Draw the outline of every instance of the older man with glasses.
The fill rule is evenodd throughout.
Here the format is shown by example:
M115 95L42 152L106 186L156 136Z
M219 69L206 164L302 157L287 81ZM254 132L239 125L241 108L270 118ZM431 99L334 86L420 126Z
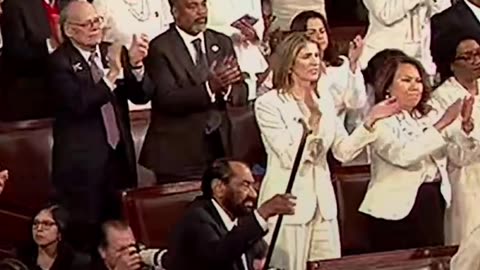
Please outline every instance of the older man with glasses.
M127 100L137 103L143 102L143 87L147 80L144 76L143 60L148 50L148 40L143 36L135 36L129 50L117 44L102 43L102 27L103 19L89 2L77 0L68 4L61 14L60 23L66 40L51 56L50 75L51 91L56 101L56 119L53 129L52 178L59 203L65 206L72 216L72 230L79 243L85 243L94 234L90 230L104 220L120 217L120 199L117 194L119 189L137 186L136 164L133 143L131 135ZM77 244L74 238L72 244Z

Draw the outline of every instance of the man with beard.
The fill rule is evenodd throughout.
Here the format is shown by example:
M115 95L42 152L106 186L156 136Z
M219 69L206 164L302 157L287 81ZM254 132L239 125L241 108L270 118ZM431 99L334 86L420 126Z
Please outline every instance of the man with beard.
M203 195L195 200L187 211L185 215L175 227L165 260L166 269L173 270L207 269L212 270L253 270L253 253L255 245L261 244L262 238L267 233L267 219L280 214L294 214L294 197L288 194L275 196L261 205L258 209L254 210L257 194L253 186L254 180L250 170L243 162L227 159L218 159L206 170L202 182L202 189Z
M158 182L162 183L189 180L196 180L201 176L208 164L217 158L231 155L231 128L230 119L227 114L227 106L245 106L247 101L247 89L241 74L230 38L220 33L206 29L207 17L206 0L169 0L175 23L169 30L154 39L150 45L149 55L146 59L146 72L153 81L154 87L153 91L147 93L151 98L152 105L151 120L140 157L140 164L154 171Z

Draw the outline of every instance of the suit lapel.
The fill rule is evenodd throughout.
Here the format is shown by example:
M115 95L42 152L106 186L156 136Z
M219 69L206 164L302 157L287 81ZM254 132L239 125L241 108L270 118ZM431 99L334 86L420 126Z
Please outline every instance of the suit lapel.
M88 63L78 50L76 49L70 41L67 41L66 46L67 51L70 58L70 63L74 73L78 78L84 81L88 81L89 83L93 83L93 79L90 71L90 67Z
M173 41L170 43L171 49L174 55L173 59L181 65L181 67L185 69L190 78L194 80L198 77L195 69L195 65L186 46L184 41L174 26L170 30L170 39Z
M459 19L465 23L465 28L468 29L475 30L476 34L480 34L480 23L473 12L467 5L466 3L462 1L462 2L458 3L458 9L460 10L459 14L461 15Z
M206 54L209 65L211 65L215 60L220 61L220 54L221 48L218 43L218 41L214 34L209 30L206 30L204 33L205 44Z

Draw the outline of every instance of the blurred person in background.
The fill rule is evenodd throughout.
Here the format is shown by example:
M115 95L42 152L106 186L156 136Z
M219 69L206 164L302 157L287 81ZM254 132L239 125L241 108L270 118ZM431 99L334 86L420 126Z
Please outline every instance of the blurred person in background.
M53 205L41 209L34 217L31 226L31 239L29 244L18 252L18 258L32 270L86 270L90 262L89 257L75 252L65 241L64 237L68 220L68 215L66 211L57 205Z
M4 170L0 171L0 194L2 193L5 187L7 181L9 177L8 170Z

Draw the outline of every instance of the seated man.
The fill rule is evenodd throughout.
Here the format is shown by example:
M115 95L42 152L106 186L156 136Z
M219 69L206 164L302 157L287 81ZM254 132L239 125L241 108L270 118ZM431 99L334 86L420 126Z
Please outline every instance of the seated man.
M8 179L8 172L7 170L3 170L1 171L0 172L0 194L1 194L4 188L5 184Z
M466 240L461 243L458 251L451 260L450 267L451 270L480 270L480 227L477 227L469 236Z
M100 232L100 242L98 246L98 251L102 260L94 261L92 267L89 269L98 270L124 270L155 269L163 269L160 262L165 251L157 249L141 249L136 242L135 238L131 229L127 223L117 220L110 220L102 224Z
M189 270L193 269L216 270L253 270L254 245L259 243L267 231L267 219L280 214L294 214L294 196L287 194L282 195L278 194L254 211L254 207L257 195L253 187L254 181L251 171L244 163L238 161L226 159L217 159L205 172L202 183L202 189L203 195L195 200L187 211L185 215L176 226L173 233L165 263L166 268L170 270Z

